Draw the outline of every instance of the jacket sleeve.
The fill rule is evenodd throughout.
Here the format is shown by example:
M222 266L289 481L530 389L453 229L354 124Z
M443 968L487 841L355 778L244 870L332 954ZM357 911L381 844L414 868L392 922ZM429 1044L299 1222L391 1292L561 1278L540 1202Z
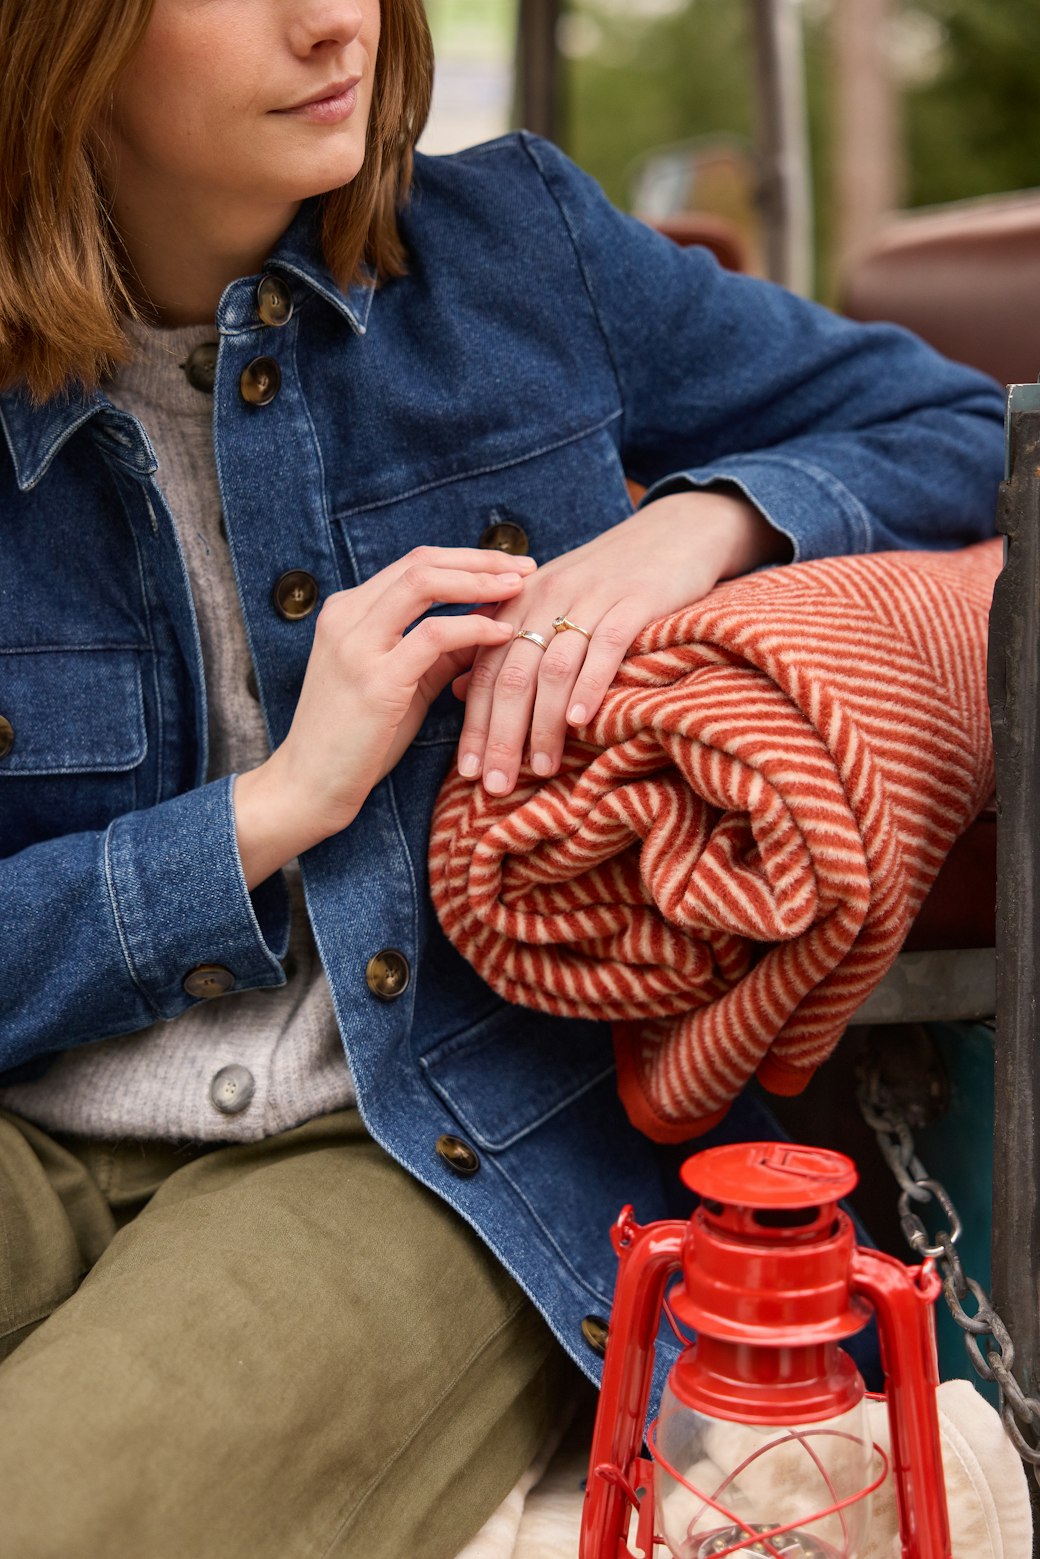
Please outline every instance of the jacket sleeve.
M288 945L289 902L281 872L249 894L238 854L230 777L114 820L104 832L67 834L23 849L4 860L0 916L0 1071L17 1068L39 1056L175 1017L196 1001L184 988L185 977L200 965L214 964L231 971L237 989L282 985L286 977L279 961Z
M855 324L764 281L724 272L705 249L683 249L612 207L595 184L551 145L528 135L524 142L566 224L617 379L623 412L621 452L626 474L649 489L644 502L683 488L735 484L793 544L796 559L897 548L950 548L990 535L1003 458L1003 392L989 377L944 358L901 327Z

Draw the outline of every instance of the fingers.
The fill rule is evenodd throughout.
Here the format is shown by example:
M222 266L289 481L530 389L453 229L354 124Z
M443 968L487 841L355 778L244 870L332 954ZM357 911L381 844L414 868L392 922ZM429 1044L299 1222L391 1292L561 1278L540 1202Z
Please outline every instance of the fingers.
M517 637L499 650L482 650L474 666L455 681L455 691L466 698L466 715L457 758L460 774L472 778L480 774L489 794L505 795L514 788L529 739L530 768L541 777L552 775L559 768L568 727L582 726L595 714L641 624L621 602L596 621L596 608L573 609L557 629L537 630L548 642L544 652L536 641Z
M566 714L567 723L573 727L584 725L597 711L607 690L613 681L630 646L644 625L638 614L634 616L622 603L605 614L597 626L570 691ZM579 637L568 632L566 638Z
M530 726L530 763L534 772L543 777L553 774L559 767L568 725L583 725L601 701L602 693L593 703L588 700L579 717L571 720L570 712L574 703L574 690L593 651L598 631L589 639L576 628L557 630L552 644L543 658Z
M422 618L387 656L387 667L400 685L422 685L427 698L434 697L459 669L454 657L460 652L483 646L497 647L511 638L513 628L506 622L477 613L460 616L434 616Z
M324 608L325 613L354 627L364 623L384 649L389 649L406 629L434 604L502 603L518 593L524 580L536 571L537 563L529 557L516 557L490 549L419 547L353 588L330 597Z
M540 662L548 650L543 651L536 641L513 637L505 654L481 654L469 673L465 720L459 748L459 771L466 777L474 777L483 770L483 783L490 794L506 794L515 786L537 690ZM542 636L551 641L552 630Z
M398 575L371 605L368 615L370 621L378 620L387 643L392 643L418 618L436 604L453 604L502 603L519 593L525 576L518 570L459 569L423 562L414 562Z

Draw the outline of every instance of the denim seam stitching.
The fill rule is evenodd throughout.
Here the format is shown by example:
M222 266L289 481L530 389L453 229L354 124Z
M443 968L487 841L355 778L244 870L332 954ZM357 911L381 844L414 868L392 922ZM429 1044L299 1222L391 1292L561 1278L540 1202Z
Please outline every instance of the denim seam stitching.
M500 1161L495 1160L495 1166L517 1198L527 1210L531 1219L538 1228L550 1247L556 1254L560 1263L571 1275L574 1281L588 1294L599 1303L609 1308L612 1302L611 1298L596 1288L576 1269L568 1256L516 1181L506 1170Z
M261 952L265 955L269 973L276 969L279 978L275 986L261 988L279 988L286 983L283 966L268 945L262 931L245 877L237 841L237 830L233 800L234 785L237 775L227 776L224 791L224 823L227 831L226 840L240 891L245 904L250 927Z
M96 651L106 653L126 651L137 654L148 651L151 647L148 643L105 642L99 643L49 643L37 645L0 647L0 655L67 653L80 653Z
M580 247L577 234L568 209L553 187L548 175L538 157L536 148L529 133L521 132L520 140L554 205L559 212L574 251L576 263L609 359L622 409L619 415L624 416L624 394L619 364L603 319L589 272Z
M869 547L871 540L871 528L867 509L851 490L826 468L796 455L765 450L743 452L730 458L736 475L727 475L725 469L727 459L720 460L718 474L712 479L733 481L735 485L741 485L739 474L742 465L762 465L790 469L810 478L837 504L843 514L860 534L863 546ZM675 475L694 477L695 472L682 472Z
M591 436L623 417L623 408L619 408L597 422L569 435L536 448L518 457L507 459L436 480L374 502L335 512L332 519L340 522L360 514L366 514L420 496L429 491L513 468Z
M132 956L128 937L120 909L115 879L115 873L111 855L115 822L106 831L104 838L103 856L105 877L117 935L130 978L152 1011L159 1017L163 1015L161 1009L154 1000L139 976Z
M422 1056L419 1063L426 1076L430 1086L454 1114L477 1145L491 1152L505 1151L603 1082L615 1072L614 1064L608 1064L595 1076L584 1082L541 1113L517 1128L507 1137L495 1139L489 1138L474 1125L467 1111L459 1105L445 1087L429 1074L426 1058Z
M159 656L155 640L152 609L149 598L149 579L133 513L124 484L116 482L116 487L127 521L135 551L146 639L139 652L150 656L152 690L154 701L156 734L155 773L151 804L156 804L162 799L162 775L165 747L165 714L159 674ZM143 497L148 511L152 536L158 535L158 526L146 487L135 481L134 493ZM141 788L135 783L135 797Z
M300 399L310 432L319 474L319 489L322 514L328 549L337 587L341 591L343 583L334 540L332 519L329 508L327 478L319 439L307 398L301 394ZM292 341L291 358L294 375L298 379L298 369L297 360L299 340L299 332Z

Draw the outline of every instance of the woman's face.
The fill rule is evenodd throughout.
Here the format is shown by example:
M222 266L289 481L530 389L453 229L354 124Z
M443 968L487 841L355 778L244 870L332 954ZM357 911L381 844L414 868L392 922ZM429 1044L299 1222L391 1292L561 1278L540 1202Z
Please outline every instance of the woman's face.
M380 0L157 0L141 45L116 86L105 136L107 174L115 180L117 205L126 180L168 198L181 190L203 199L214 196L235 206L284 204L332 189L353 179L362 165L380 31Z

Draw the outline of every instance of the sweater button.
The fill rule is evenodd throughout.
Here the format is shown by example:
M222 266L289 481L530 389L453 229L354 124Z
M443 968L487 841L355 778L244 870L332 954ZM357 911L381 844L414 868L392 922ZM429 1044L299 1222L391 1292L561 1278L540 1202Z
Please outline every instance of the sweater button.
M608 1322L601 1317L593 1315L588 1315L581 1321L581 1330L584 1340L591 1349L601 1357L606 1353L609 1331Z
M282 327L288 323L293 313L293 302L291 290L282 278L272 275L264 275L258 286L256 296L257 313L264 324L274 327Z
M294 622L304 619L312 613L317 605L320 593L317 581L308 571L296 569L282 574L276 582L273 591L275 609L284 620Z
M236 1114L247 1108L255 1093L255 1080L252 1073L243 1065L231 1064L218 1071L213 1077L210 1088L210 1100L221 1113Z
M281 371L278 363L273 357L263 356L254 359L246 365L240 377L240 392L244 401L253 406L262 407L271 403L277 396L281 382Z
M461 1138L450 1134L439 1136L435 1144L435 1150L444 1163L457 1175L467 1177L477 1172L480 1167L480 1160L475 1150Z
M0 759L10 752L14 742L14 728L6 717L0 716Z
M188 995L203 999L212 999L220 996L231 990L235 983L235 976L227 967L214 964L203 964L193 969L183 978L183 988Z
M190 385L199 392L210 395L214 393L215 376L218 353L218 342L205 342L194 348L182 366Z
M397 949L385 949L370 958L366 967L366 981L371 992L383 1001L395 1000L406 990L410 979L410 967L407 958Z

